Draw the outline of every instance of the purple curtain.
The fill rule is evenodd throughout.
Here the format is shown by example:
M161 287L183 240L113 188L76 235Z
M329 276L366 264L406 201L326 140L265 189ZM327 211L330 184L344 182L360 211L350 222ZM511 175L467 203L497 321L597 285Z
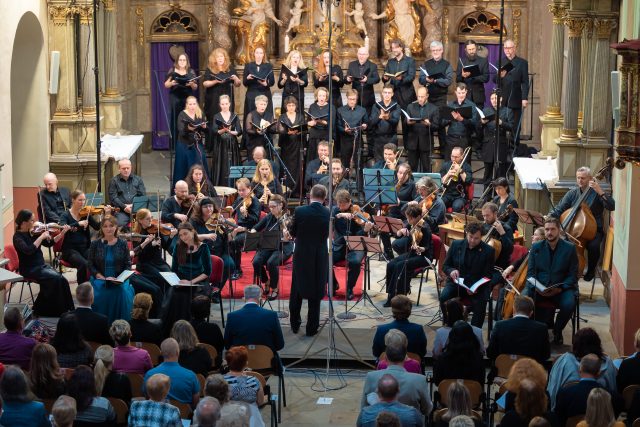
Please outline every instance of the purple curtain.
M489 66L489 82L485 83L485 105L490 105L490 97L491 93L496 86L493 81L496 71L490 64ZM498 60L500 53L498 44L482 44L488 50L488 54L487 58L489 61L489 63L497 67L498 65ZM459 57L465 57L465 47L464 43L459 43ZM454 70L458 69L460 65L459 61L454 67L453 65Z
M191 66L197 74L199 70L198 42L177 43L167 42L161 42L159 43L151 43L151 92L152 114L152 148L156 150L167 150L170 146L170 141L169 122L171 115L169 97L169 90L164 87L164 83L167 72L173 67L173 61L169 53L169 49L172 45L177 44L183 46L189 58Z

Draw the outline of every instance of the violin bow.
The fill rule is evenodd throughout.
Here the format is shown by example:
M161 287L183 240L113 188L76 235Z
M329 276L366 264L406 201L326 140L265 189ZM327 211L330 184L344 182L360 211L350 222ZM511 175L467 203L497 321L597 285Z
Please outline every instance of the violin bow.
M157 238L160 238L160 230L161 218L160 199L160 194L158 189L157 192L157 213L158 221L157 234Z

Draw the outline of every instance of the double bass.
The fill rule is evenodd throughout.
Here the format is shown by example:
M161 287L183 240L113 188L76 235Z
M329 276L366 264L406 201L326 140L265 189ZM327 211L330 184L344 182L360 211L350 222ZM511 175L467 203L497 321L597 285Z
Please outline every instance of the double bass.
M496 261L499 257L502 249L502 245L499 239L494 237L493 234L496 228L494 223L486 234L482 240L494 249L494 257ZM509 217L512 212L513 208L511 205L508 205L504 212L495 220L498 221L504 221Z

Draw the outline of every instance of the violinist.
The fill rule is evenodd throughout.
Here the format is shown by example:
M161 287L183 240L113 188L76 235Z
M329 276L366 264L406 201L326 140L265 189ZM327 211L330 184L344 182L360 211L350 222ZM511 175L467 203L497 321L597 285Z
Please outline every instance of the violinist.
M38 234L32 233L34 231L35 217L30 210L23 209L18 212L15 220L16 231L13 237L13 244L19 257L19 273L26 278L32 280L40 285L40 291L33 305L33 311L40 317L58 317L63 313L75 309L68 281L64 276L45 263L41 246L49 247L62 238L65 233L61 233L53 237L46 228ZM69 228L64 226L63 231Z
M308 189L309 188L316 184L329 173L329 145L326 140L322 140L317 143L317 153L315 158L307 163L305 174L305 183Z
M195 196L195 200L200 200L206 197L216 197L217 193L214 186L206 176L204 167L200 164L193 164L184 180L188 184L189 195Z
M543 301L551 301L553 305L559 309L553 328L553 344L559 344L563 342L562 332L574 312L576 301L576 295L578 291L578 279L577 274L578 262L576 249L574 244L560 238L561 223L557 218L549 217L544 222L545 240L533 244L530 251L527 273L527 284L522 294L531 297L537 303ZM540 308L536 308L535 315L537 320L545 320L554 314ZM535 278L538 282L547 287L557 285L543 292L537 289L529 282L529 278Z
M188 175L188 171L191 166L195 164L199 164L203 165L205 171L205 175L209 175L208 171L206 167L207 161L204 143L207 130L207 121L198 104L197 99L193 96L189 96L186 100L186 108L178 116L178 141L176 145L175 156L175 160L173 170L173 177L174 183L178 180Z
M95 230L99 230L99 223L91 214L84 217L81 214L81 210L86 201L86 196L81 190L74 190L71 195L71 202L70 209L64 212L60 218L60 224L67 225L71 227L64 235L61 258L73 267L77 269L77 284L83 283L88 280L88 250L91 243L91 231L89 226ZM108 206L105 210L105 215L110 215L110 209Z
M112 206L119 209L121 211L114 213L120 227L124 227L129 223L133 205L133 198L146 195L146 190L142 178L132 173L132 165L130 160L123 159L118 162L119 174L113 177L110 182L108 189L109 199Z
M388 206L386 216L398 219L405 219L405 218L402 212L408 202L410 202L416 199L416 187L414 182L411 168L408 163L401 163L397 168L397 182L396 184L397 204ZM394 258L390 233L382 233L381 231L380 235L384 250L385 257L389 260ZM385 156L387 151L385 150Z
M258 277L265 286L265 293L269 292L268 297L270 301L277 299L279 292L279 267L291 257L293 253L293 244L289 239L288 233L284 233L286 229L288 219L286 215L286 203L283 197L279 195L275 195L270 198L269 203L270 213L263 218L251 229L250 233L266 231L282 231L284 236L280 248L275 250L261 249L257 251L253 259L254 277Z
M397 166L402 163L398 155L399 153L396 144L390 142L383 145L383 159L379 160L373 165L372 169L382 169L397 170Z
M342 189L347 190L349 189L349 181L345 177L345 169L343 168L343 164L340 158L333 158L331 165L331 176L326 176L319 180L319 184L325 186L328 190L330 183L333 187L333 192L335 192Z
M422 220L422 211L420 207L415 205L408 205L404 213L410 229L409 233L411 240L408 251L393 259L387 264L386 273L386 289L388 297L384 307L390 307L392 298L398 294L402 294L406 295L410 287L410 279L412 272L416 269L428 265L427 259L431 260L433 257L433 251L431 238L432 234L429 226L426 222Z
M450 161L444 162L440 170L443 184L448 183L442 197L446 207L451 207L454 212L460 212L463 210L467 200L466 187L471 184L473 180L472 171L470 164L470 159L466 159L462 164L464 157L464 150L460 147L456 146L451 150Z
M259 161L253 178L251 184L254 189L253 193L259 201L262 208L266 208L268 206L268 202L271 196L277 194L282 194L282 187L275 177L269 160L265 159Z
M188 220L188 216L192 202L189 198L188 189L188 185L185 181L181 180L176 182L174 189L174 195L165 199L162 205L161 216L161 221L164 223L171 223L176 229L179 224ZM172 252L174 246L177 242L177 238L174 237L170 246L170 252Z
M374 151L374 158L376 162L383 160L383 148L386 143L397 144L397 129L401 116L400 108L397 102L392 99L394 94L394 87L390 84L386 84L382 90L381 101L374 104L369 115L369 120L368 133L373 141Z
M252 191L251 183L247 178L243 177L236 180L236 187L238 191L238 197L230 208L235 212L235 219L238 226L231 233L231 239L229 243L230 249L230 254L235 266L235 270L232 274L232 280L236 280L242 277L241 260L241 252L244 245L246 231L251 229L256 225L259 220L260 214L260 203L258 199Z
M367 214L360 210L358 206L352 204L351 196L347 190L342 189L337 191L334 196L337 206L333 207L332 217L335 218L334 224L333 255L333 259L334 263L341 261L346 260L347 264L347 299L351 300L353 297L353 291L360 273L362 261L365 255L364 251L357 250L353 251L347 249L347 244L344 237L351 236L364 236L372 229L374 224L370 219ZM334 275L334 283L338 283Z
M504 177L500 177L493 181L493 185L496 195L493 199L492 202L498 206L498 214L502 215L507 209L510 205L513 209L518 208L518 204L514 197L510 193L510 188L508 180ZM516 212L512 211L509 217L506 221L513 231L516 232L519 218Z
M498 251L494 248L499 254L494 265L503 269L508 267L513 250L514 242L513 230L505 223L501 222L498 218L498 206L491 202L486 202L482 208L482 216L484 220L482 228L484 239L497 239L500 243L500 250ZM492 235L487 236L488 232Z
M38 217L41 222L45 221L50 222L58 223L62 213L68 209L70 205L70 201L69 190L63 187L58 187L58 180L56 175L52 173L46 173L43 179L45 189L40 190L38 200Z
M317 156L317 147L320 141L328 141L329 133L329 124L330 120L329 116L328 91L325 87L320 87L315 90L315 102L310 105L308 111L307 115L309 119L307 122L309 138L307 152L307 161L314 160ZM335 109L331 109L331 117L335 119L335 113ZM335 127L335 120L333 122Z
M284 165L291 175L285 174L287 187L295 192L294 183L292 180L298 181L301 170L300 162L302 161L301 149L303 151L303 141L307 138L304 133L306 129L304 113L300 109L295 97L288 97L285 101L286 111L281 114L278 121L277 128L279 135L278 144L281 150L280 154Z
M577 170L576 175L577 186L567 192L561 200L549 214L552 217L559 218L567 210L572 208L585 191L593 190L587 196L584 201L591 211L596 221L597 231L594 239L587 243L586 248L588 254L587 271L584 276L584 280L590 281L594 278L598 261L600 257L600 247L604 234L603 214L605 210L611 211L615 211L615 201L611 195L606 194L597 181L593 178L592 173L590 168L583 166Z

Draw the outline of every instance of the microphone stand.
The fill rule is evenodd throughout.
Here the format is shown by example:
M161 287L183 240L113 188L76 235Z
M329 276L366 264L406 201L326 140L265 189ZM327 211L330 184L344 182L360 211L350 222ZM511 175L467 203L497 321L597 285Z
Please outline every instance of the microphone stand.
M291 173L284 163L280 155L275 148L270 138L269 138L265 129L263 136L268 147L271 153L275 154L275 156L279 162L279 163L286 174L293 184L294 188L296 184L296 180L293 177Z
M501 0L500 7L500 22L499 45L498 70L496 76L496 90L497 100L495 120L495 135L494 140L495 144L494 151L494 162L492 174L493 181L495 180L499 163L498 162L498 157L500 141L500 114L502 98L501 83L502 78L501 75L503 52L504 15L504 0Z

